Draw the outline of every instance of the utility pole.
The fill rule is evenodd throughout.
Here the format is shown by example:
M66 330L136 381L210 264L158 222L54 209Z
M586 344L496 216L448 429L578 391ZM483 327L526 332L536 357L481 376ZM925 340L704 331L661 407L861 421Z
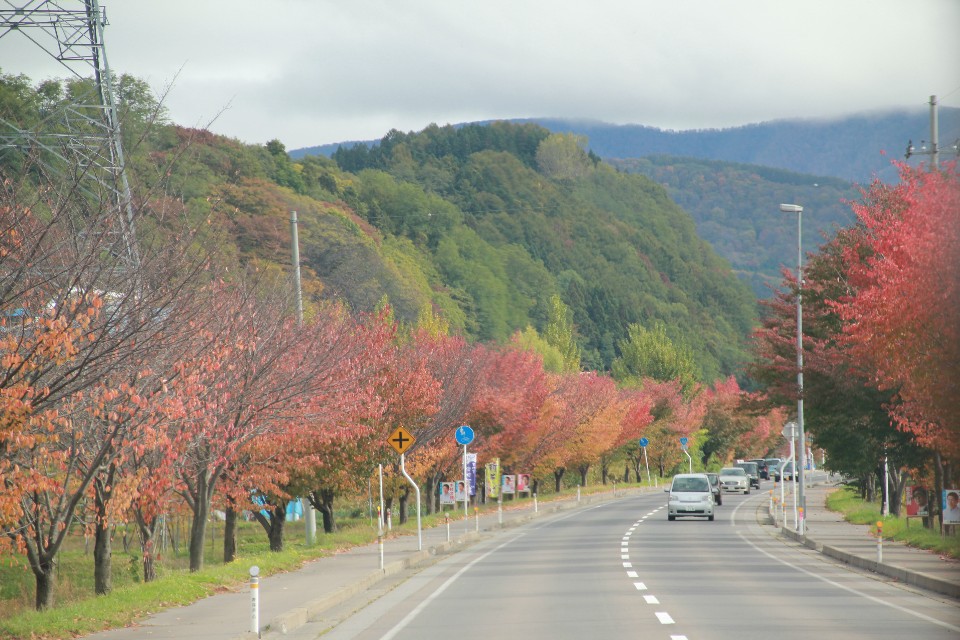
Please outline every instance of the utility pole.
M290 216L291 236L292 254L291 259L293 271L293 280L298 328L303 324L303 309L299 249L297 212L292 210ZM300 499L304 516L306 545L313 546L316 535L316 518L315 511L310 501L306 496Z
M937 99L936 95L931 95L929 103L930 109L930 145L928 149L926 140L921 140L921 146L919 150L914 146L912 140L908 141L908 144L905 155L905 159L909 159L913 155L931 155L931 166L932 170L939 170L939 140ZM951 150L956 154L960 156L960 138L947 148Z

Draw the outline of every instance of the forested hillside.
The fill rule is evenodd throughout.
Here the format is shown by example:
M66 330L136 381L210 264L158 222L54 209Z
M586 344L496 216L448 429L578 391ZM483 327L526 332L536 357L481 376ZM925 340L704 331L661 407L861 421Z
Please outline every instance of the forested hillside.
M313 155L293 162L277 140L259 147L162 122L148 122L158 107L146 86L126 77L120 85L132 177L139 191L151 193L171 211L200 229L202 241L240 264L270 270L289 268L289 211L298 211L306 294L317 299L343 299L356 311L369 311L388 300L399 319L412 323L426 309L441 314L455 331L475 340L502 341L528 326L544 330L551 296L558 294L572 311L585 368L608 369L631 322L649 326L662 321L673 340L692 349L700 375L707 381L737 371L743 360L745 340L756 318L753 296L697 233L692 219L669 198L665 189L643 176L621 174L565 137L532 124L430 128L419 134L390 133L378 145L339 152L334 160ZM25 78L4 77L4 112L20 111L19 120L28 121L53 97L40 94Z
M768 298L782 282L781 270L784 265L795 269L796 261L797 229L794 216L784 216L779 210L779 203L798 203L804 206L803 223L803 247L805 252L812 252L840 228L853 223L850 203L860 198L858 190L848 182L834 178L814 176L754 165L667 156L652 156L647 158L611 159L609 164L624 171L643 174L665 187L672 198L695 218L699 235L710 242L714 249L731 263L736 273L751 286L759 298Z
M534 326L542 326L544 296L556 291L572 309L588 366L607 368L630 323L665 322L673 338L692 347L705 377L735 370L754 316L752 296L732 275L728 264L697 236L692 219L669 198L665 190L642 176L619 173L579 147L572 136L553 135L538 126L495 123L489 126L431 127L416 135L393 132L372 148L360 145L333 154L342 169L356 172L362 182L383 171L440 196L454 205L457 227L433 241L426 229L451 220L450 211L440 216L443 221L418 219L415 225L375 210L363 213L370 222L405 237L432 256L447 284L465 292L477 311L479 336L496 337L503 328L515 327L525 313ZM504 275L502 300L509 303L486 306L490 291L483 281L490 269L497 268ZM386 202L379 193L367 202ZM394 201L393 209L409 209Z

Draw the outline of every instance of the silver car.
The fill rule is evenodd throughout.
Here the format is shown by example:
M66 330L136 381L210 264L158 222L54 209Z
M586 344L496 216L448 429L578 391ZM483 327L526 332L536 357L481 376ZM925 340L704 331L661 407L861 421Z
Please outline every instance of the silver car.
M749 477L744 469L739 467L728 467L720 470L720 482L721 486L724 491L734 491L746 494L750 494L750 481Z
M714 501L713 494L708 477L702 473L697 474L681 474L674 476L671 487L664 490L669 493L668 502L668 520L673 521L678 517L692 516L697 517L707 517L709 521L714 521Z

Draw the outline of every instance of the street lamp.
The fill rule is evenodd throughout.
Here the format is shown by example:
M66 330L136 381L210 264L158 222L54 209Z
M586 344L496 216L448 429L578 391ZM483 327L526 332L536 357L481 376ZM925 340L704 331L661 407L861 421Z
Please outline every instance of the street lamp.
M803 398L804 393L803 384L802 315L802 288L803 284L802 263L802 217L803 207L795 204L780 204L780 211L786 213L796 213L798 226L797 297L797 387L798 398L797 402L799 442L799 464L794 463L798 468L799 492L799 502L803 515L798 524L798 534L804 535L806 513L805 490L805 467L806 449L804 425Z

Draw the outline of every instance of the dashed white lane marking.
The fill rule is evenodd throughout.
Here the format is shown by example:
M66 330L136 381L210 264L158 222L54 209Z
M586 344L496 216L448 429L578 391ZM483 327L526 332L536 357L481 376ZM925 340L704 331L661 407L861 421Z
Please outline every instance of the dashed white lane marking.
M659 604L659 601L656 596L650 595L645 595L643 596L647 604Z
M655 612L655 614L661 623L662 624L675 624L675 622L670 615L666 612Z
M688 640L686 636L684 635L671 635L671 640Z
M630 562L624 562L622 563L624 568L632 568L632 563Z
M635 571L627 571L627 576L630 578L636 578L638 577L638 573Z
M635 582L634 585L635 586L637 590L646 590L647 588L644 582Z
M629 560L629 554L622 554L621 557L622 560Z

